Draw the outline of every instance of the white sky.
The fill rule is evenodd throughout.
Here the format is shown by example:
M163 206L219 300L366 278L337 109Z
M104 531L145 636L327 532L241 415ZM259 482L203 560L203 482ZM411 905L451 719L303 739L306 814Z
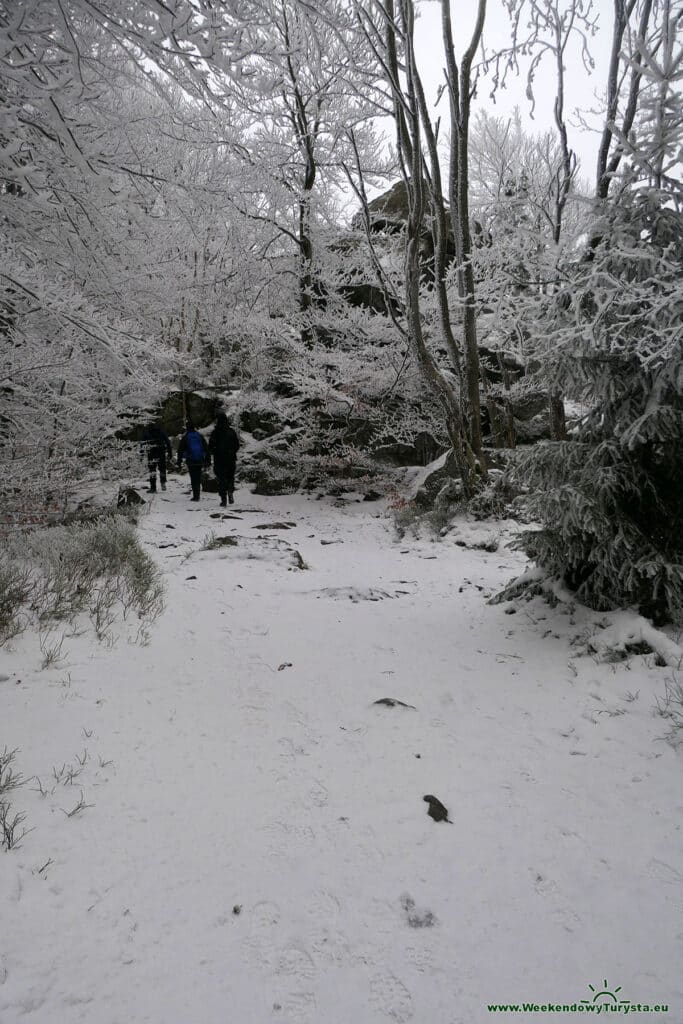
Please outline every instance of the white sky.
M592 10L599 16L600 30L591 41L590 48L596 67L590 75L581 61L579 40L575 40L567 55L565 108L568 124L570 146L575 150L580 163L580 176L594 182L599 135L578 124L576 110L585 112L602 109L610 42L613 7L612 0L593 0ZM555 80L550 56L546 56L535 80L536 107L533 122L529 118L530 104L525 95L526 77L509 77L506 89L497 93L495 104L490 98L490 86L484 81L478 92L475 108L485 109L496 116L510 115L519 106L523 122L530 130L544 131L553 126L552 108L555 96ZM441 41L441 0L424 0L420 5L420 17L416 26L416 44L422 77L429 98L434 101L443 78L443 51ZM503 48L510 45L510 22L501 0L489 0L484 32L484 42L488 51ZM459 56L468 43L474 21L475 0L452 0L453 32ZM448 120L445 96L440 108L444 122ZM596 124L596 118L588 119Z

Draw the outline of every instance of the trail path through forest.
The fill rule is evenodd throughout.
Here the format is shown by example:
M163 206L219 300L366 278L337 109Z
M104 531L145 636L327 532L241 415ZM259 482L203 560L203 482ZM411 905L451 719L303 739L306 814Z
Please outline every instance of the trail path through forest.
M65 639L63 664L41 672L37 638L26 634L0 661L1 746L18 747L17 768L35 779L12 795L33 828L18 850L0 854L0 1022L46 1024L392 1024L463 1024L542 1017L487 1012L487 1003L582 1002L607 981L632 1003L669 1003L669 1014L648 1014L647 1020L683 1021L683 873L679 755L662 738L667 726L651 713L667 672L641 658L610 666L572 655L568 642L592 618L534 603L514 613L484 601L523 565L518 554L463 549L452 542L396 541L391 522L374 503L239 495L222 519L213 494L192 506L178 477L141 518L140 534L167 576L167 607L146 645L98 645L89 634ZM423 795L432 793L446 805L454 824L432 821ZM208 531L238 542L200 551ZM380 698L395 698L413 707L377 705ZM70 816L82 793L86 807Z

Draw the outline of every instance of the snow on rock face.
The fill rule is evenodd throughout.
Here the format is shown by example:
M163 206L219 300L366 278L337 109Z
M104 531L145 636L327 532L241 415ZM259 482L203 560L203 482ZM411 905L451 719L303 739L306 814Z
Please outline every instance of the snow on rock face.
M670 1021L681 1017L683 982L671 965L682 960L680 914L682 836L678 820L680 754L660 740L668 725L651 713L666 674L646 658L608 665L574 653L568 642L594 622L593 613L530 601L512 618L483 599L523 568L521 556L422 541L394 543L392 526L368 505L289 497L236 499L235 519L218 527L237 544L201 551L218 505L212 497L191 508L177 478L141 518L140 534L166 576L167 608L145 646L97 646L90 636L67 630L61 665L42 671L39 638L25 634L0 653L0 747L18 748L16 768L32 781L9 794L31 831L15 851L0 851L0 1021L4 1024L226 1023L367 1024L485 1024L488 1002L579 1001L605 976L630 1000L668 1001ZM249 523L295 522L284 537L258 538ZM435 794L454 824L429 820L424 794ZM289 544L311 567L306 573L291 570ZM354 600L348 596L400 592L400 599ZM412 708L374 706L385 695Z

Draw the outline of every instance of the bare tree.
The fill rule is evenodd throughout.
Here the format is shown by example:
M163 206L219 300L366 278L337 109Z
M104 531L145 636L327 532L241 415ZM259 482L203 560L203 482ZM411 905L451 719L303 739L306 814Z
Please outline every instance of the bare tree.
M451 91L455 129L451 142L451 161L448 187L443 184L439 150L439 122L432 119L416 55L414 38L415 0L389 0L371 5L358 5L358 18L384 74L387 89L392 101L398 160L408 201L408 215L404 245L404 310L408 339L427 384L443 406L449 434L466 495L471 495L477 487L477 474L486 474L481 432L479 355L477 347L467 177L460 174L461 161L466 164L471 94L471 64L481 33L484 5L482 0L478 21L465 57L462 71ZM438 339L448 354L450 366L446 373L429 342L425 326L425 300L421 249L426 235L430 236L433 249L433 279L438 327ZM449 240L456 237L458 300L454 309L447 282ZM459 314L462 325L462 340L458 340L454 323ZM452 39L448 67L455 67ZM457 99L464 88L466 98L461 105Z

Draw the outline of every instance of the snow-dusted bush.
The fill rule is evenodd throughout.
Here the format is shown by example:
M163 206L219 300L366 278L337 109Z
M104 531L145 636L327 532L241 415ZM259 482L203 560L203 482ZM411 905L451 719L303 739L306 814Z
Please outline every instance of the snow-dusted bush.
M627 189L605 212L600 239L591 256L576 268L572 291L554 325L554 340L559 353L558 374L565 391L583 399L589 408L572 441L539 445L520 462L518 473L533 490L529 503L531 514L543 524L541 529L527 531L517 543L551 575L562 577L582 602L599 609L636 605L647 615L662 620L683 615L683 514L680 499L683 479L683 400L681 396L683 307L683 216L670 203L670 197L660 189Z
M48 626L60 621L73 621L81 614L88 615L99 638L105 637L119 613L125 617L131 612L146 623L154 620L163 609L163 586L159 570L141 546L132 525L120 517L109 517L88 525L69 525L31 533L11 543L0 568L0 604L4 628L0 636L0 644L15 635L22 623L34 622L39 626Z
M665 690L663 698L657 698L656 711L662 717L668 720L671 729L665 738L676 749L683 746L683 686L679 678L674 673L669 679L665 680Z
M24 627L24 621L21 614L21 610L28 600L31 592L31 572L26 568L19 565L3 551L0 555L0 646L21 632Z
M17 751L6 748L0 755L0 848L9 851L19 846L21 841L30 830L22 827L27 815L21 812L10 814L11 806L9 794L24 785L27 781L21 773L15 771L14 766Z

